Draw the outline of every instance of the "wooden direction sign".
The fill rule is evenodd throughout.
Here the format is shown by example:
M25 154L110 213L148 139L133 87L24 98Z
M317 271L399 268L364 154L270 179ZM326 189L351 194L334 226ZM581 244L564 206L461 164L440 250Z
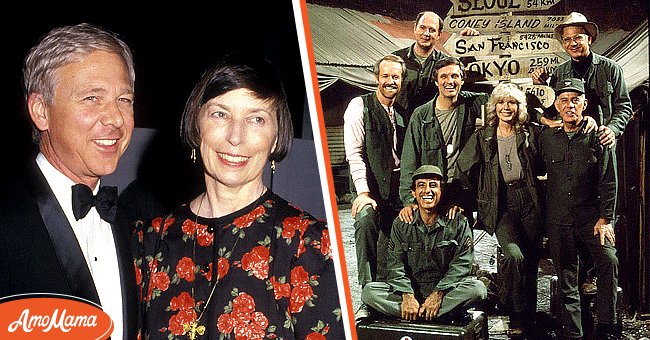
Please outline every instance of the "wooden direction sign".
M553 103L555 99L555 95L554 90L550 87L546 85L520 84L522 85L518 85L521 90L525 93L534 95L539 101L541 105L545 108L550 107Z
M516 16L508 15L494 15L490 16L478 16L462 17L458 18L448 17L444 19L444 26L446 30L453 32L459 32L465 28L473 28L477 30L482 34L491 33L511 32L534 33L542 33L553 32L554 28L565 20L565 16L559 15L520 15Z
M508 12L517 12L528 11L547 10L561 1L559 0L450 0L453 4L447 15L448 16L464 16L473 15L498 14Z
M491 81L496 81L530 77L530 73L538 67L543 67L547 68L548 72L552 72L555 67L564 61L561 57L555 54L543 54L535 56L519 57L494 58L468 63L465 68L466 72L466 82Z
M517 33L513 34L490 35L468 36L461 36L457 34L453 34L444 44L444 48L451 54L458 57L500 55L520 56L527 55L533 55L541 53L555 53L564 51L561 43L554 37L553 33Z

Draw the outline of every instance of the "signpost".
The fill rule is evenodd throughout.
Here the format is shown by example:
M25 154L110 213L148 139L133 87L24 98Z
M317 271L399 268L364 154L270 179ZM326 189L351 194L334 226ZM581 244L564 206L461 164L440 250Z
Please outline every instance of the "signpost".
M498 81L509 80L519 78L528 78L530 73L538 67L546 67L549 72L552 72L555 67L564 61L558 55L552 54L543 55L486 59L470 63L466 65L466 81L470 82L485 81Z
M562 52L563 48L560 42L554 38L553 33L516 33L514 34L488 35L470 36L462 36L454 34L445 42L444 48L451 54L458 57L477 56L486 56L503 55L518 56L533 55L541 53L551 53Z
M565 16L547 15L520 15L516 16L508 15L490 15L488 16L476 16L455 18L453 17L448 17L444 19L444 27L452 32L458 32L465 28L474 28L483 34L487 33L518 32L527 33L532 32L539 33L552 32L554 28L565 20Z
M553 33L556 26L565 21L565 15L513 15L513 13L543 11L559 3L562 0L450 0L452 6L444 21L445 29L455 33L445 42L444 47L451 55L458 57L476 57L476 61L468 63L465 68L466 83L481 82L497 82L528 78L533 70L544 66L551 73L558 65L566 60L562 44L556 39ZM554 104L555 94L552 88L547 85L518 84L520 89L526 93L528 104L547 108ZM480 36L461 36L457 33L466 28L473 28L480 32Z
M480 14L497 14L507 12L517 12L528 11L547 10L561 1L559 0L450 0L453 5L446 16L464 16Z
M555 95L554 91L551 87L544 85L523 84L519 85L520 89L525 93L534 95L540 102L543 107L547 108L554 104L553 103L555 99Z

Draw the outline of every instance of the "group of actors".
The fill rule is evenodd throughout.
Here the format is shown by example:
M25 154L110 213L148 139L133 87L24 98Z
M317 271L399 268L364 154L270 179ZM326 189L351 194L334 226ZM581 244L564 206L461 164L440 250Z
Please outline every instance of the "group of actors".
M275 67L261 56L230 54L216 61L199 79L187 100L180 123L181 138L203 176L203 192L174 209L131 220L133 206L121 202L148 202L149 197L117 197L117 188L100 185L102 177L114 172L130 141L134 126L135 72L132 51L117 34L89 23L55 28L40 38L24 59L24 96L37 153L4 177L0 199L0 298L44 293L73 297L99 305L113 320L113 338L345 339L345 334L327 224L273 193L262 181L264 168L282 160L289 151L294 130L285 92ZM557 117L549 113L536 125L531 122L524 93L513 83L499 83L490 94L463 91L464 64L433 49L442 32L442 19L433 12L423 12L414 26L415 44L380 59L374 67L378 90L352 100L345 114L345 143L355 197L352 207L362 301L379 312L409 320L435 320L458 313L486 297L485 285L470 276L474 246L471 221L462 214L477 210L476 223L496 235L503 254L503 297L508 299L512 324L521 323L523 335L534 328L536 277L542 235L547 234L559 280L561 336L581 337L577 242L587 246L598 281L598 330L610 335L614 326L618 265L615 248L616 163L612 145L623 132L632 110L619 65L589 50L599 29L575 12L555 32L572 59L556 68L551 75L540 69L531 74L535 83L547 83L555 89ZM546 197L541 197L538 176L545 174ZM487 113L482 128L475 128L483 105ZM164 173L169 160L161 156L157 164Z
M548 247L558 280L559 309L557 335L561 338L580 338L586 335L581 320L578 266L588 266L597 280L596 335L601 338L616 338L618 270L614 231L617 193L617 171L614 145L633 113L621 66L589 49L599 34L597 25L574 11L553 32L571 58L551 71L541 68L531 73L532 83L553 87L555 95L554 105L547 109L531 107L519 85L506 81L496 84L490 93L463 91L465 72L463 61L434 49L443 29L443 20L433 12L421 12L416 19L413 44L381 58L374 66L377 91L353 98L344 113L344 144L350 171L357 265L362 304L356 315L357 321L380 314L408 320L437 321L463 320L469 308L476 308L487 297L486 285L472 274L474 255L473 227L483 229L496 237L503 258L499 260L499 301L508 311L511 337L536 338L537 273L545 236L548 240ZM477 30L465 29L460 35L478 35Z
M22 297L49 296L73 298L100 306L113 322L112 339L345 339L330 237L326 222L316 218L272 192L262 181L263 170L286 157L293 138L292 116L277 68L261 55L225 54L204 72L187 99L180 124L181 136L201 177L202 192L176 208L160 212L161 200L144 192L125 190L118 195L117 187L102 186L102 177L114 172L131 139L134 126L135 72L132 51L118 34L88 23L54 28L39 39L26 56L23 69L26 110L32 123L33 142L38 146L33 158L12 164L11 176L4 176L0 198L0 302ZM161 155L155 162L160 172L169 171L171 155ZM176 186L162 181L160 191L171 190ZM131 220L123 216L136 216L140 218Z

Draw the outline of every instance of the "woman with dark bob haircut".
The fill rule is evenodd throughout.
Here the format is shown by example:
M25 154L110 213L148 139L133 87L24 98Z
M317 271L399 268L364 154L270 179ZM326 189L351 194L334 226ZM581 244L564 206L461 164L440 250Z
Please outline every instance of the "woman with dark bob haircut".
M139 252L136 256L136 272L141 279L142 335L152 339L170 339L174 338L247 339L277 338L286 339L324 338L341 339L345 337L327 225L276 195L263 184L262 173L268 163L282 160L288 153L293 135L291 118L281 81L273 66L265 60L229 54L212 66L199 80L187 101L181 124L181 137L199 157L204 171L205 191L170 214L139 225L136 231Z

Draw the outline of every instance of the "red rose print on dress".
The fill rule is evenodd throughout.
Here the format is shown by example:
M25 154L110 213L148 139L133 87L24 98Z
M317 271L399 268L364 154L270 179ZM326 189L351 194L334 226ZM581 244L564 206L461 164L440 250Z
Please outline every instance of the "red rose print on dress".
M305 340L326 340L326 336L320 333L316 332L312 332L306 336Z
M228 273L230 266L229 261L225 258L221 257L218 259L217 270L217 279L219 280L223 278Z
M158 217L154 219L153 219L151 223L152 226L154 230L158 233L160 233L161 225L163 219L162 217ZM165 225L164 223L162 234L166 234L167 230L170 225L174 223L174 218L167 218L169 219L165 219Z
M152 274L149 287L149 299L151 299L155 290L157 290L155 295L159 295L160 291L166 291L169 287L170 283L170 279L168 273L164 272L156 272Z
M206 247L211 245L213 241L214 237L213 233L208 232L208 226L202 224L196 223L190 219L186 219L182 224L181 229L184 234L183 240L186 240L187 237L192 237L192 238L196 236L198 245Z
M213 267L212 263L209 263L207 267L202 267L202 271L201 274L207 279L205 280L211 281L212 279L212 267Z
M300 216L291 216L293 217L288 217L282 222L283 227L281 235L285 238L289 239L293 238L296 230L300 231L301 239L310 223L310 220L301 218Z
M331 255L331 243L330 238L329 231L330 230L326 229L322 231L321 244L321 253L330 259Z
M150 275L147 293L146 301L150 301L154 298L160 295L162 291L166 291L169 287L170 283L170 279L168 273L169 269L168 265L167 267L158 268L160 253L156 257L148 256L146 258L148 264Z
M265 208L262 204L247 214L239 217L234 220L232 224L241 229L249 227L255 220L259 218L264 216L265 212Z
M193 236L194 232L195 233L197 225L195 222L190 219L186 219L183 223L181 227L181 229L185 235L189 236Z
M142 272L136 261L134 261L135 275L136 279L136 283L139 287L141 285L142 281Z
M195 305L195 301L193 297L187 292L182 292L177 296L172 298L170 302L170 309L174 311L179 310L188 310L193 309Z
M331 256L331 243L329 233L330 232L326 229L322 231L322 234L320 242L316 240L311 241L312 246L316 249L320 249L321 252L328 260Z
M262 245L254 247L250 252L243 255L241 262L243 270L251 271L253 275L259 279L265 279L268 277L269 265L269 260L270 252L268 248Z
M196 229L197 237L197 243L201 246L205 247L213 245L212 244L214 239L214 235L213 233L208 231L208 226L206 225L198 224Z
M255 302L253 297L243 292L237 295L229 305L225 308L225 312L231 312L222 314L218 319L217 326L219 331L223 334L227 334L234 333L236 340L255 339L261 339L265 337L266 329L269 324L267 317L262 313L255 310Z
M311 287L309 273L305 271L302 266L297 266L291 270L291 279L290 281L292 288L290 297L289 312L293 314L301 312L305 304L310 302L313 298L315 296Z
M168 329L172 334L177 335L183 335L184 331L183 324L189 324L195 321L197 316L196 317L196 313L193 309L191 310L183 310L178 313L174 315L170 318L169 323Z
M286 298L290 297L291 291L291 287L289 283L285 283L285 278L284 276L280 278L280 281L276 280L275 276L273 276L270 280L270 284L272 285L274 292L274 296L276 300L280 300L282 298Z
M182 335L184 332L183 325L188 324L196 320L197 316L194 309L195 301L188 292L182 292L177 296L172 298L169 306L172 311L180 310L180 311L169 319L168 330L175 335Z
M223 257L218 258L217 269L217 279L220 280L227 275L228 272L230 268L229 260ZM208 270L203 272L202 275L204 275L208 281L212 280L213 269L213 265L211 262L208 266Z
M178 263L176 267L176 272L179 276L179 277L184 279L190 282L194 281L195 277L195 265L191 258L183 257Z

